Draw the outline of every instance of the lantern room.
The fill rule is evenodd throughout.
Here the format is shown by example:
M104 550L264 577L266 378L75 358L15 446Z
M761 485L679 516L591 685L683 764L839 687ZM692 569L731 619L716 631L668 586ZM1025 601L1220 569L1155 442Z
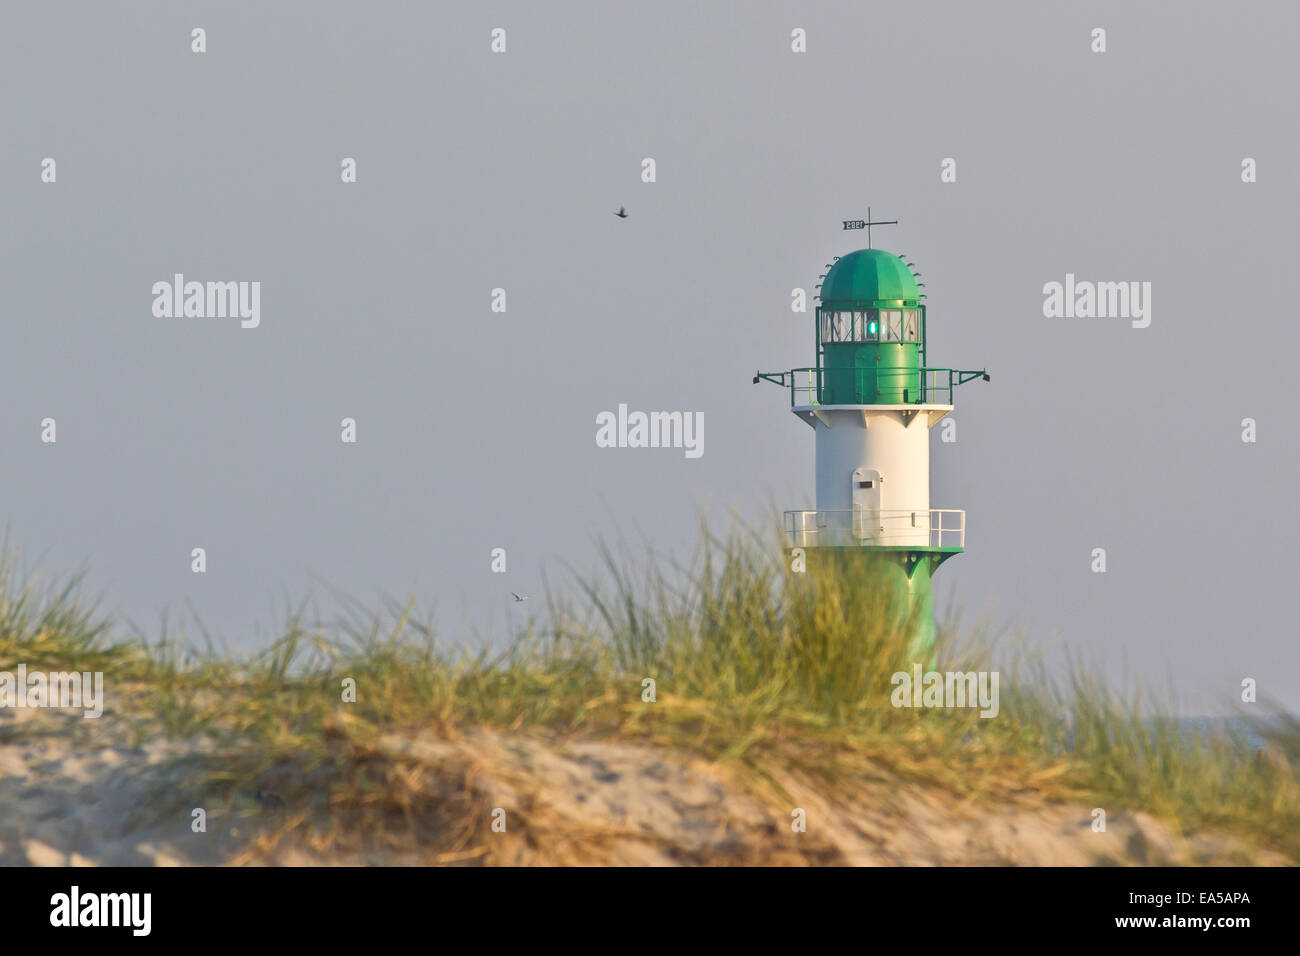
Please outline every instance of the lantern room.
M900 257L883 249L857 249L835 261L822 282L817 314L818 403L823 404L905 404L921 402L926 335L925 308L918 283L908 264Z

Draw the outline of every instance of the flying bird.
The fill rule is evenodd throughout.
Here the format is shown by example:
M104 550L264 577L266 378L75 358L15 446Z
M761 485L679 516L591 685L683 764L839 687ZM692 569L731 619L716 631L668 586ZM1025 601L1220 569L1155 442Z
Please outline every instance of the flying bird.
M528 600L528 595L521 595L515 592L511 592L513 598L515 602L522 602Z
M619 212L614 213L617 217L625 219L625 218L629 218L624 206L620 206Z
M277 793L267 790L259 789L254 792L254 798L266 808L272 810L281 810L285 809L286 804L284 799Z

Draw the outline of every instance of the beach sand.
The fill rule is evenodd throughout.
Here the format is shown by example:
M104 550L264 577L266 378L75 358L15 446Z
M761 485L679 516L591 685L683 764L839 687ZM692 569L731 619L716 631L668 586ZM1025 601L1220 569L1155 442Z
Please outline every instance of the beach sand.
M1201 833L1184 836L1143 813L1109 812L1104 833L1093 830L1093 807L1046 802L1030 787L996 803L970 801L938 787L895 779L885 772L828 789L795 772L771 777L761 795L740 785L725 765L645 743L573 739L475 730L448 735L387 734L374 741L371 755L411 795L398 812L385 808L387 840L350 828L347 815L321 819L327 798L301 808L279 794L301 794L305 773L291 762L269 768L260 778L209 799L187 791L186 758L204 752L210 741L136 740L137 726L111 712L96 720L54 710L0 710L0 865L431 864L568 865L1127 865L1286 864L1293 862L1271 852L1258 852L1231 836ZM206 830L193 832L194 808L206 813ZM803 833L791 827L801 809L807 826Z

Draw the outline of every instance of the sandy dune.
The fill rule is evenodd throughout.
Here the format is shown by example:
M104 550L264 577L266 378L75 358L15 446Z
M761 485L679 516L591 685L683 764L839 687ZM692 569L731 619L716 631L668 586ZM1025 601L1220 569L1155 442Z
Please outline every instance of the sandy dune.
M129 725L109 714L95 721L52 711L0 711L0 865L107 865L427 863L674 865L718 864L799 865L1056 865L1288 863L1279 855L1253 853L1233 837L1199 834L1184 838L1144 814L1110 813L1105 832L1093 832L1091 809L1026 798L1009 805L977 805L938 789L882 779L842 788L834 801L795 775L776 781L764 800L739 788L723 767L689 755L636 743L563 740L475 731L451 739L389 735L378 740L374 755L399 767L411 780L412 837L380 844L341 832L317 840L292 827L296 809L262 784L253 784L239 813L227 801L213 800L205 833L191 832L191 805L171 806L165 796L182 792L174 759L204 745L157 741L135 747ZM807 831L795 834L790 825L795 807L806 811ZM504 833L492 828L495 809L504 810Z

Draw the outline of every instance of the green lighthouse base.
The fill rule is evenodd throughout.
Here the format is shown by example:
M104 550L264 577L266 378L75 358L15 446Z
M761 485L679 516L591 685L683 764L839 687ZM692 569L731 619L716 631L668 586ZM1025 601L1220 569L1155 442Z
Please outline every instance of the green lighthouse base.
M936 634L932 601L931 585L933 572L948 558L961 552L963 548L889 547L818 547L787 549L792 555L795 550L803 550L807 573L815 574L819 568L825 568L841 575L850 586L863 588L878 602L875 606L907 640L907 663L919 663L929 670L934 668Z

